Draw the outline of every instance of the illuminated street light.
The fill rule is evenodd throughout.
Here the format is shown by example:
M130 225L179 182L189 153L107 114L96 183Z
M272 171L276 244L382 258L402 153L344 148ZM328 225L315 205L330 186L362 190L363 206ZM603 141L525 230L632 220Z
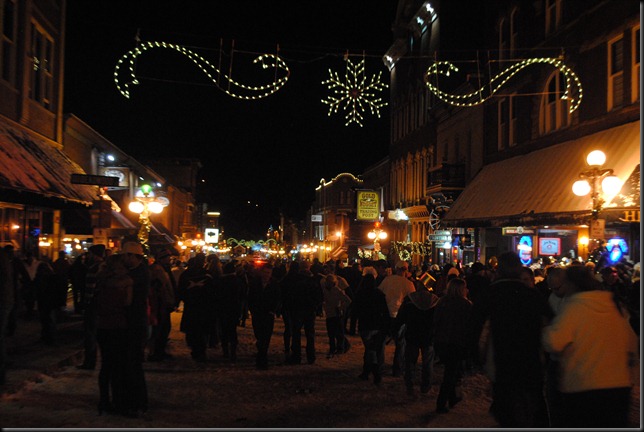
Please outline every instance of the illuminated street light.
M368 238L374 241L374 253L379 253L381 249L380 244L380 240L383 240L387 238L387 232L382 229L380 222L376 222L374 228L367 234Z
M139 222L141 225L138 235L140 241L146 251L149 249L148 243L150 230L151 226L150 221L150 214L160 214L169 203L166 197L157 197L152 190L151 186L144 183L136 193L134 198L135 200L129 203L128 208L133 212L139 214Z
M600 193L599 182L601 179L601 190L604 195L609 195L613 196L618 193L621 187L621 182L618 177L613 175L613 169L608 168L604 169L600 168L606 161L606 156L601 150L594 150L587 155L587 163L590 167L590 169L579 174L580 179L573 184L572 189L573 193L578 196L583 196L591 194L592 202L592 213L593 219L597 219L600 212L605 201L603 197Z

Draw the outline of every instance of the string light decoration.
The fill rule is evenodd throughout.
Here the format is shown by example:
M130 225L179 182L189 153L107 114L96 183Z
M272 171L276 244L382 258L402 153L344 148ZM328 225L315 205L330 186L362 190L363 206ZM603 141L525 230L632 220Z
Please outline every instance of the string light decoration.
M451 72L458 72L458 68L450 62L446 61L437 62L431 65L427 70L424 77L426 84L430 91L445 102L456 106L469 107L481 104L491 97L506 83L515 75L522 70L534 64L549 64L555 67L564 75L566 88L560 99L570 99L570 113L574 112L580 105L582 97L582 87L579 79L575 73L558 58L536 58L534 59L527 59L517 63L509 67L490 80L489 86L484 86L477 90L468 94L456 95L447 93L440 90L437 85L432 84L431 77L435 75L437 83L439 75L449 76ZM487 88L490 94L485 94ZM573 94L577 94L576 98ZM575 88L573 91L573 84Z
M342 107L347 111L345 126L356 122L361 128L364 118L362 114L368 106L372 115L376 115L380 119L380 109L388 104L375 94L388 87L388 85L381 82L381 71L376 75L372 75L368 85L365 73L364 58L357 64L352 63L349 57L345 56L347 66L344 80L341 80L337 72L333 72L329 69L330 78L322 82L323 85L327 85L328 89L333 91L333 94L328 96L327 99L322 99L322 103L329 105L329 116L338 112L338 109Z
M142 42L134 49L128 52L119 59L115 68L114 75L116 87L124 97L130 98L130 86L140 84L135 73L136 59L147 50L156 48L173 50L182 54L192 61L222 91L232 97L245 100L254 100L264 98L273 94L282 88L286 83L290 75L290 71L287 65L279 56L272 54L264 54L257 57L253 60L253 64L260 63L263 69L275 68L275 80L268 84L257 86L251 86L236 81L229 75L222 72L202 56L182 46L174 44L154 41L155 42ZM122 67L127 67L129 72L129 79L122 83L119 78ZM227 84L225 88L219 84L221 80ZM283 73L278 79L278 71Z

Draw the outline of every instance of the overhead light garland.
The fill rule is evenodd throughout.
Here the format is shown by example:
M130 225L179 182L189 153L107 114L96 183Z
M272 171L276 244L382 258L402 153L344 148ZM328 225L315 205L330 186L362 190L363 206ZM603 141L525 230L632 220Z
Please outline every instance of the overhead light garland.
M460 95L450 94L442 91L430 81L433 75L437 81L439 75L449 76L451 72L458 72L458 67L447 61L442 61L432 64L427 70L424 77L427 86L432 93L445 102L456 106L469 107L481 104L491 97L495 93L516 74L525 68L534 64L541 63L549 64L555 67L564 75L566 88L560 99L570 99L570 113L574 112L580 105L582 97L582 87L579 79L575 73L558 58L535 58L521 61L509 67L490 80L488 94L485 93L488 86L484 86L473 92ZM572 91L574 86L576 91ZM573 94L577 94L576 98Z
M263 69L275 68L275 78L273 82L267 84L256 86L247 85L234 80L231 76L223 73L216 67L202 56L180 45L162 42L141 42L136 48L128 52L118 60L114 73L115 84L120 93L128 99L130 95L130 86L139 84L135 71L136 59L147 50L157 48L174 50L186 56L204 72L220 90L232 97L245 100L254 100L264 98L273 94L282 88L286 83L290 75L290 71L287 65L278 55L270 54L264 54L254 58L253 64L260 63ZM122 83L119 77L121 70L126 64L129 71L129 79ZM227 83L226 87L221 85L222 80ZM283 74L278 79L278 71Z
M342 107L347 113L345 127L354 122L362 127L364 118L362 114L368 106L372 115L376 115L380 119L380 109L388 104L375 94L388 87L388 85L381 82L381 71L376 75L372 75L368 85L365 74L364 57L358 64L354 64L346 54L345 58L347 65L344 80L340 79L339 74L329 69L330 78L322 82L323 85L327 85L328 89L333 91L333 94L328 96L327 99L322 99L322 103L329 105L329 110L328 115L337 113L338 109Z

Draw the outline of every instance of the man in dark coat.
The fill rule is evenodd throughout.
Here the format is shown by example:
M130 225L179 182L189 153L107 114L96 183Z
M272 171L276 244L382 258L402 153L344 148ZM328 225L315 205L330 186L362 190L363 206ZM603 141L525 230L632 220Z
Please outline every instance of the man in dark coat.
M77 366L80 369L92 370L96 367L97 351L97 338L96 340L98 319L94 291L96 284L96 277L103 262L106 248L105 245L98 244L89 247L85 264L86 268L82 297L83 301L83 319L85 336L84 337L84 360L82 364Z
M307 364L312 364L316 361L315 346L315 326L316 312L321 306L323 300L321 286L317 283L313 274L310 270L311 266L310 261L303 261L300 265L300 270L296 277L293 285L287 294L292 316L292 354L288 361L291 364L301 364L301 332L303 327L307 341L306 348Z
M128 331L128 343L127 364L125 374L125 379L129 386L129 390L127 394L126 409L124 415L130 417L138 417L139 413L146 412L148 407L148 399L147 388L143 368L143 364L149 324L148 308L151 289L150 272L144 253L142 245L137 242L129 241L123 244L121 252L124 256L124 262L129 271L129 275L133 280L133 289L132 302L127 311Z
M408 395L413 395L413 382L416 365L420 352L421 360L421 393L428 393L430 389L434 357L433 340L433 326L434 310L439 298L423 287L422 289L411 293L406 296L398 311L395 321L394 332L398 332L400 327L404 325L405 350L404 361L404 378Z
M474 304L472 312L475 334L480 334L486 320L490 319L490 331L494 356L486 361L493 361L495 373L491 379L493 383L493 402L491 410L495 417L502 427L548 427L546 404L543 393L544 377L544 357L541 345L541 329L551 315L548 304L537 290L527 287L519 278L522 266L519 256L513 252L505 252L498 257L497 279L489 286L488 294L478 304Z
M257 353L256 364L257 369L264 370L268 369L268 350L274 326L274 322L276 311L280 304L280 289L279 282L285 275L285 270L283 266L274 267L269 264L265 264L260 271L260 277L249 279L249 290L248 303L251 314L253 330L256 338Z
M195 361L202 362L207 360L206 352L208 336L214 319L214 282L212 277L204 266L206 258L203 253L198 253L188 267L180 276L178 286L179 297L183 302L183 312L179 330L186 334L186 342L191 349L191 356Z
M5 384L6 374L6 366L7 358L5 345L7 334L7 327L9 320L9 316L16 300L14 286L13 266L9 255L4 249L0 249L0 385Z
M237 334L237 327L240 321L242 310L242 304L245 299L245 275L236 273L238 272L237 262L232 261L223 266L223 275L215 281L215 309L221 325L221 340L223 356L232 362L236 362L237 358L237 347L238 343ZM238 271L243 272L242 267Z

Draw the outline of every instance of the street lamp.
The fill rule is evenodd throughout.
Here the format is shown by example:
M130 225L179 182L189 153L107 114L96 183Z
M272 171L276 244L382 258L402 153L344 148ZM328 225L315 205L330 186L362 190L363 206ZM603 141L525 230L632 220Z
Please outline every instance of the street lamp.
M153 191L151 185L143 184L135 194L134 201L130 202L128 206L131 211L139 214L139 222L141 225L138 235L140 241L145 250L148 250L148 244L149 234L151 226L150 221L150 214L160 214L169 203L166 197L157 197Z
M607 168L602 169L601 166L606 162L606 156L601 150L594 150L589 153L586 159L587 163L590 167L590 169L579 174L580 179L575 182L572 187L573 193L578 196L583 196L591 194L592 202L592 213L593 219L597 219L605 200L600 194L599 182L601 179L601 191L607 195L614 195L619 192L621 185L619 178L613 174L613 169Z
M374 228L367 234L368 238L374 241L374 253L379 253L381 249L379 241L387 238L387 232L382 229L380 222L376 222Z

